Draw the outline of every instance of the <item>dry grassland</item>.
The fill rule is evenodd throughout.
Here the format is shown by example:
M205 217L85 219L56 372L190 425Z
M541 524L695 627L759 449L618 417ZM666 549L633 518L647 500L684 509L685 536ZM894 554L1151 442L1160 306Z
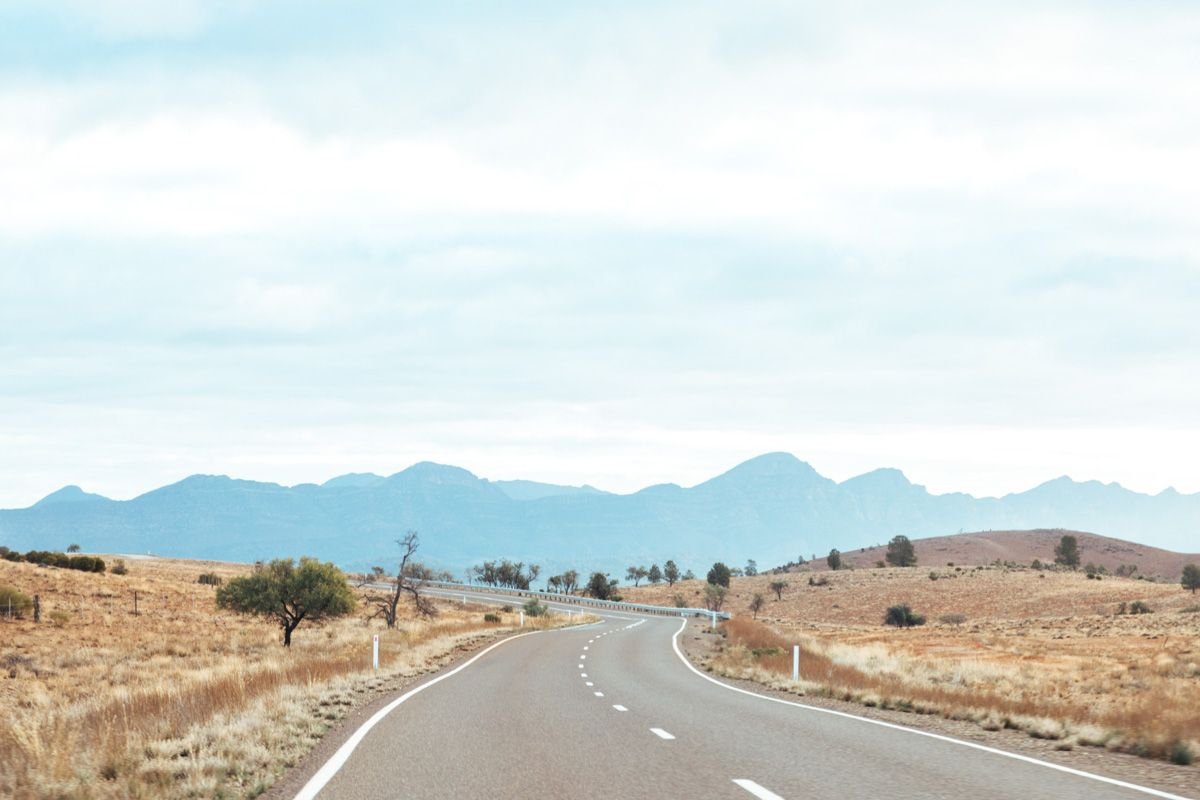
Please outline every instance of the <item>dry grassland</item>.
M725 626L726 640L706 666L727 676L751 679L794 692L825 695L872 705L975 721L988 729L1015 728L1055 742L1064 750L1083 744L1179 761L1200 753L1200 600L1176 585L1112 578L1089 580L1081 573L1037 572L1029 569L929 567L906 569L879 569L734 579L726 606L736 618ZM699 605L699 582L624 591L631 600L669 604L677 592L691 605ZM926 626L900 630L881 625L886 607L904 602L929 619ZM791 645L802 645L801 681L791 682ZM1154 614L1117 615L1121 604L1148 603ZM755 592L769 598L756 623L747 605ZM779 601L767 585L775 579L790 583ZM829 580L826 586L808 585L809 578Z
M282 648L277 625L216 610L214 587L197 584L200 572L215 572L225 578L248 571L246 565L158 560L129 560L129 575L91 574L0 561L0 582L42 597L43 621L0 619L0 796L17 800L108 798L225 798L258 796L350 709L448 661L455 654L514 628L517 614L503 614L501 624L483 623L483 614L496 608L439 601L440 613L434 620L419 620L410 613L392 632L358 615L322 625L306 623L296 630L291 649ZM371 634L381 634L381 670L370 670ZM538 627L560 624L561 616L526 621ZM133 591L138 591L139 615L133 616Z

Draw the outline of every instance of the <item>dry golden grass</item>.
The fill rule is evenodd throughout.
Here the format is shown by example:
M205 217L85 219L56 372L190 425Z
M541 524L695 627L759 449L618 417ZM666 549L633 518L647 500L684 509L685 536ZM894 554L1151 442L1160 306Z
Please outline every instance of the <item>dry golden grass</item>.
M483 623L483 606L442 603L435 619L404 618L390 631L360 616L297 628L291 649L281 648L279 629L271 623L216 610L215 588L195 582L201 572L215 572L226 578L247 571L246 565L157 560L129 560L129 575L89 574L0 561L0 582L42 597L44 622L0 620L0 796L22 800L93 798L253 797L261 792L354 705L403 679L435 668L456 650L515 628L517 614L504 614L501 624ZM381 634L381 670L370 670L371 634ZM562 624L561 616L527 621L527 628ZM62 624L47 622L52 611L68 615ZM138 593L139 615L133 616L133 591Z
M1194 613L1195 599L1178 586L1125 579L1088 580L1082 573L1045 573L1028 570L944 567L931 569L886 569L814 574L830 583L810 586L807 573L734 579L726 606L736 617L725 628L727 640L709 666L727 675L758 680L787 690L826 695L869 704L976 721L988 728L1017 728L1067 747L1087 743L1164 759L1181 744L1200 757L1200 718L1195 702L1200 693L1200 613ZM924 627L900 630L881 625L885 608L904 602L930 620ZM699 586L694 582L670 588L659 586L625 592L637 601L666 603L677 592L694 605ZM1155 610L1149 615L1117 615L1120 604L1141 600ZM801 682L791 682L791 646L802 645ZM747 607L754 592L769 598L756 623ZM767 584L780 578L790 583L779 601ZM966 620L957 624L938 620L958 614Z

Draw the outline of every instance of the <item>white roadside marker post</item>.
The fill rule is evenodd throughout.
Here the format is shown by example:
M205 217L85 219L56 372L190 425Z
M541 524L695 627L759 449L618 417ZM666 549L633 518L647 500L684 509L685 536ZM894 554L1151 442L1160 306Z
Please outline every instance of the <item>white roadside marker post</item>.
M379 670L379 635L376 633L373 637L373 655L372 660L373 670Z
M792 681L799 681L799 663L800 649L799 645L794 645L793 652L793 658Z
M710 629L715 630L716 624L716 614L715 610L710 611L711 618L711 622Z
M524 616L525 616L523 611L522 610L519 614L520 627L523 627L524 623Z

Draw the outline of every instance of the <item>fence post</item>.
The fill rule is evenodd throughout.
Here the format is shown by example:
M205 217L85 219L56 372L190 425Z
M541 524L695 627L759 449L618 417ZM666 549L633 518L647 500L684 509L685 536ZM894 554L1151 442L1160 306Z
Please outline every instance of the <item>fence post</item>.
M41 611L40 606L40 595L34 594L34 603L33 607L34 615L34 622L39 624L40 620L40 615Z
M800 647L798 644L793 647L793 660L792 681L799 681L799 669Z

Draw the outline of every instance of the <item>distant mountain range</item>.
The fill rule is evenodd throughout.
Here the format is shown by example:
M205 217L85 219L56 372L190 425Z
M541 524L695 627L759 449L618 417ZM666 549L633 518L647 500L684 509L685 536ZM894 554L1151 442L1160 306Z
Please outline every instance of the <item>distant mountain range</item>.
M1200 550L1200 494L1183 495L1171 489L1152 496L1093 481L1079 483L1065 477L1002 498L977 498L961 493L934 495L893 469L879 469L837 484L788 453L772 453L755 458L690 489L662 483L625 496L593 489L522 481L487 481L461 468L423 462L388 477L361 472L292 487L213 476L196 475L126 501L114 501L69 485L26 509L0 510L0 543L18 550L64 548L73 541L94 552L141 553L245 561L289 555L315 555L354 570L395 560L395 540L411 528L422 534L421 557L429 564L457 572L484 559L507 557L541 564L546 571L602 569L623 575L625 565L671 559L698 572L719 558L738 565L753 557L763 567L826 554L832 546L847 551L882 543L897 533L916 539L968 530L1055 528L1086 530L1177 551Z

